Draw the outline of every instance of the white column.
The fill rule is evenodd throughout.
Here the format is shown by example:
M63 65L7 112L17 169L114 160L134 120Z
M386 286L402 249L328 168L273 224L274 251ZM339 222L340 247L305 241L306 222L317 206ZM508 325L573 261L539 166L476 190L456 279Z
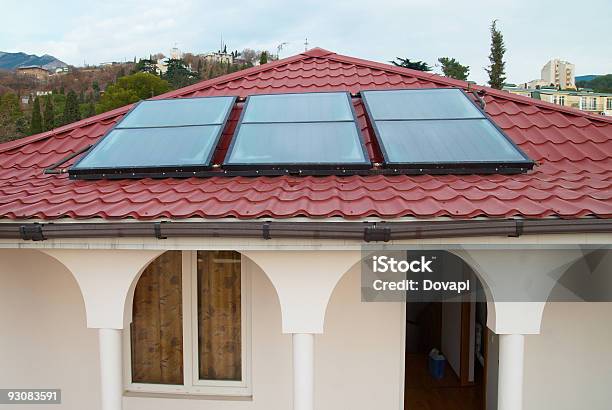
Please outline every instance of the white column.
M498 390L498 410L522 410L523 392L524 356L524 335L520 334L503 334L499 336L499 367Z
M294 403L293 410L314 410L314 334L302 333L295 333L293 336L293 363Z
M123 383L122 378L122 330L116 329L104 329L99 329L100 368L101 374L101 392L102 410L122 410Z

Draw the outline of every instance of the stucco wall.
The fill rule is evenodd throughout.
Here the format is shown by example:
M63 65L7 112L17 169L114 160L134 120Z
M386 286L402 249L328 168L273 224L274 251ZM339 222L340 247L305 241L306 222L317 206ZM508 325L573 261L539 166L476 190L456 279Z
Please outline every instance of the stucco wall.
M574 410L578 409L605 410L612 408L612 389L610 389L612 366L612 303L569 303L549 303L545 308L541 335L526 336L525 355L525 363L524 410Z
M86 329L84 304L76 282L70 273L59 262L35 250L0 250L0 388L62 388L64 405L55 407L65 409L99 409L98 405L84 406L85 403L99 403L100 397L99 391L98 338L96 329ZM41 405L16 405L20 410L39 410Z
M68 410L99 409L99 376L97 331L85 327L84 305L76 283L69 272L57 261L37 251L29 250L0 250L0 377L0 387L54 387L63 389L63 406L53 407ZM383 303L361 304L359 297L360 275L355 267L344 276L334 291L326 318L326 334L316 336L315 390L317 410L335 410L339 408L398 410L400 398L401 305ZM281 314L275 291L264 273L256 268L252 270L253 358L253 386L254 396L252 400L226 400L125 397L125 410L153 410L171 408L177 410L220 409L286 410L292 408L291 336L281 334ZM21 410L37 410L40 406L24 406Z
M99 409L99 389L97 331L86 328L83 302L76 283L66 269L53 259L35 250L0 250L0 387L63 388L63 405L55 408L70 410ZM335 290L326 317L325 335L316 336L316 410L355 409L398 409L401 381L401 365L400 354L402 305L389 303L361 303L359 299L359 275L356 268L342 278ZM541 335L526 337L525 410L574 410L580 408L607 410L612 402L612 391L609 387L612 364L612 321L612 304L557 303L546 306ZM272 285L261 271L254 269L252 284L253 298L253 368L254 397L253 401L173 399L125 397L125 410L186 409L246 409L285 410L291 408L291 337L281 334L281 318L277 299ZM40 406L24 406L22 410L37 410Z

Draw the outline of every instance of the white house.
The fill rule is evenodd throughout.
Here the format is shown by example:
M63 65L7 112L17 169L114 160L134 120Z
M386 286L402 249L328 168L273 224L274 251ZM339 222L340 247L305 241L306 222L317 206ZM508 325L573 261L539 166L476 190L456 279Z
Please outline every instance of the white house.
M557 273L572 272L603 302L610 295L612 220L612 119L431 74L354 58L315 48L305 53L210 80L46 132L0 145L0 387L12 389L62 389L60 409L144 410L241 409L249 410L416 409L563 410L611 408L612 304L591 302L549 301L548 295L560 291ZM472 296L442 303L362 302L361 261L364 247L388 245L408 250L439 249L478 289L479 299ZM443 379L432 379L427 368L427 351L435 346L448 360ZM524 289L540 292L540 297L513 300L507 294Z

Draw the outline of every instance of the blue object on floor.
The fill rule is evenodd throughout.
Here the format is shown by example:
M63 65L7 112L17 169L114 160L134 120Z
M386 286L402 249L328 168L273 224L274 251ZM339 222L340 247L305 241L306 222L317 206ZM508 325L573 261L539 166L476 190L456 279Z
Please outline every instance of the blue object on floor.
M432 351L429 355L429 359L428 363L429 365L429 371L432 377L437 380L444 378L445 365L446 361L445 357L437 352Z

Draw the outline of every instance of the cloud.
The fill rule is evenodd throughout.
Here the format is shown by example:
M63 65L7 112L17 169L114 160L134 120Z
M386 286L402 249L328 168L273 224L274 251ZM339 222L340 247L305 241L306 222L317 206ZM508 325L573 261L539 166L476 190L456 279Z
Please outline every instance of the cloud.
M589 25L575 22L573 12L575 4L566 0L527 1L473 0L469 2L450 0L417 1L413 0L335 0L310 0L298 2L271 0L228 2L187 0L170 2L158 0L108 0L101 2L55 1L34 0L25 7L3 5L6 23L0 29L0 50L50 54L74 65L131 59L159 52L166 52L176 44L185 51L204 52L218 49L222 36L230 49L263 48L275 51L278 44L287 41L282 57L302 52L306 36L311 46L320 46L341 53L384 62L399 56L435 63L442 56L454 57L471 67L470 78L481 83L487 80L483 69L488 63L490 22L497 18L504 34L507 47L507 72L509 81L522 82L538 77L541 66L550 58L560 57L576 63L578 73L597 73L612 72L612 55L601 48L607 37L608 17L612 12L612 3L605 0L594 0L589 7L599 12L589 15Z

